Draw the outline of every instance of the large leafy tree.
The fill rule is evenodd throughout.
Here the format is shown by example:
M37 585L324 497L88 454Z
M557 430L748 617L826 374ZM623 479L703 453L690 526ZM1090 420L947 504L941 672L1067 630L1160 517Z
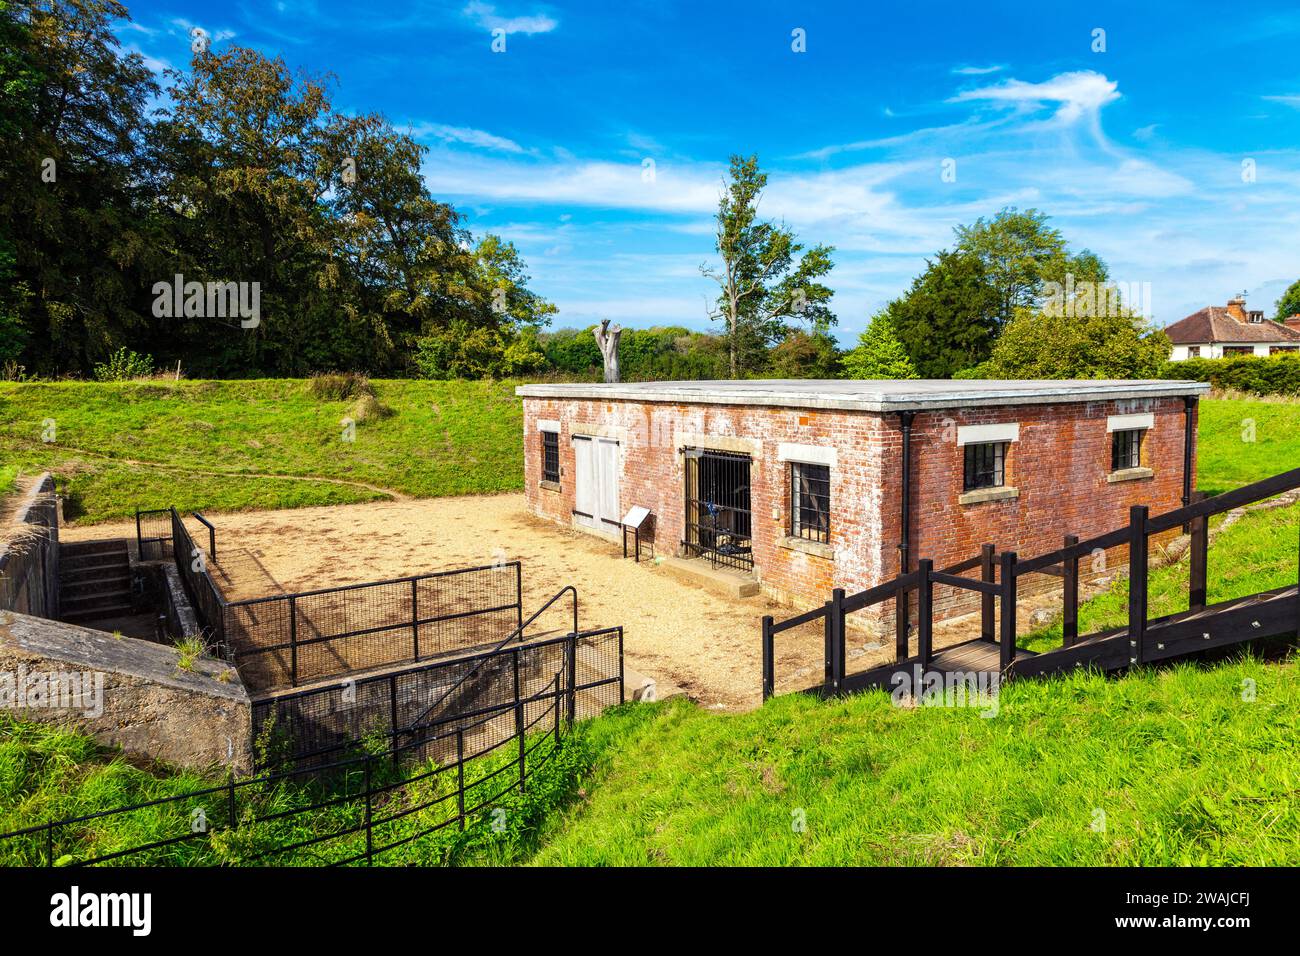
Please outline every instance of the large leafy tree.
M806 249L786 225L759 217L759 205L768 178L759 167L757 157L731 156L729 180L725 183L716 218L716 249L721 260L720 266L701 266L702 274L719 284L719 295L709 317L723 324L731 378L765 365L767 349L790 333L794 323L802 321L814 332L823 333L837 321L827 304L834 293L819 280L832 269L832 247L821 245Z
M928 262L923 273L914 279L907 293L887 305L885 310L894 333L919 374L926 378L947 378L986 359L1000 330L998 293L988 279L983 263L974 254L945 250Z
M0 258L9 260L0 310L10 343L22 340L24 360L38 373L83 368L108 355L126 336L147 334L146 302L139 292L143 277L151 272L158 240L152 202L152 178L141 149L147 104L158 88L139 55L123 55L109 24L129 17L125 8L114 0L26 0L0 4L0 123L4 144L0 154Z
M978 377L1040 379L1102 379L1157 378L1170 353L1171 344L1164 332L1148 326L1141 317L1126 309L1110 310L1092 310L1065 316L1053 315L1036 308L1023 308L1018 310L997 341L990 359L976 370Z
M1281 322L1290 317L1300 313L1300 279L1290 285L1276 303L1275 321Z

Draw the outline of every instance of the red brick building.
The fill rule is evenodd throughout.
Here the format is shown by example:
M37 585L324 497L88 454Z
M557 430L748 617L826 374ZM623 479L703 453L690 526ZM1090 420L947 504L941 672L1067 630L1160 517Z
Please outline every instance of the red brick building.
M1146 504L1156 513L1179 507L1194 489L1197 399L1209 386L1185 381L792 381L523 385L526 494L530 511L563 524L618 538L622 516L635 505L650 509L657 553L696 558L753 577L769 594L800 606L822 603L834 586L852 592L872 586L929 557L938 569L970 557L987 541L1027 557L1060 547L1065 533L1087 538L1124 525L1131 505ZM936 605L953 609L958 596L936 594Z

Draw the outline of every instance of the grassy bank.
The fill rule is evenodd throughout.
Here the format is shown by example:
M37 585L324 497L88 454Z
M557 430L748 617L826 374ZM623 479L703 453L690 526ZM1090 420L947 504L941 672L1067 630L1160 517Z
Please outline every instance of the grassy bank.
M513 393L514 383L395 381L374 383L378 403L392 413L385 415L358 406L356 399L321 400L303 380L89 383L85 382L0 384L0 439L4 466L52 470L68 481L69 516L85 524L133 515L135 508L166 506L215 511L331 504L390 498L393 494L428 496L502 492L522 486L521 406ZM355 420L354 441L344 440L344 418Z
M70 518L84 524L132 516L135 508L174 504L184 509L214 511L293 507L386 499L396 494L420 497L510 491L522 487L522 411L512 383L396 381L374 382L378 402L393 414L360 418L355 400L319 400L304 380L101 383L84 382L0 384L0 468L51 469L68 482ZM1300 461L1300 403L1207 399L1201 405L1199 484L1214 494L1286 469ZM355 441L343 441L343 418L356 418Z

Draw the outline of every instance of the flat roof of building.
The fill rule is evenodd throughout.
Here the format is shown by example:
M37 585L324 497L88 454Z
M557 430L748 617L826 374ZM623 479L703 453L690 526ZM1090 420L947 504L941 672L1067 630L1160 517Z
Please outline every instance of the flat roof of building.
M1210 390L1210 384L1185 380L727 380L597 384L587 383L560 383L517 386L515 394L527 398L545 398L767 406L883 412L967 407L1080 402L1202 395Z

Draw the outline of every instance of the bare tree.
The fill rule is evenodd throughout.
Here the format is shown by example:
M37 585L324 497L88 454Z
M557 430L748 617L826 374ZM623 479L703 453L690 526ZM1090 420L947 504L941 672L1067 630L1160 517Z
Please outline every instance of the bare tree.
M604 368L604 382L609 383L616 383L620 381L620 374L618 350L620 338L623 330L620 326L616 325L610 328L610 319L603 319L599 328L592 331L603 358Z

